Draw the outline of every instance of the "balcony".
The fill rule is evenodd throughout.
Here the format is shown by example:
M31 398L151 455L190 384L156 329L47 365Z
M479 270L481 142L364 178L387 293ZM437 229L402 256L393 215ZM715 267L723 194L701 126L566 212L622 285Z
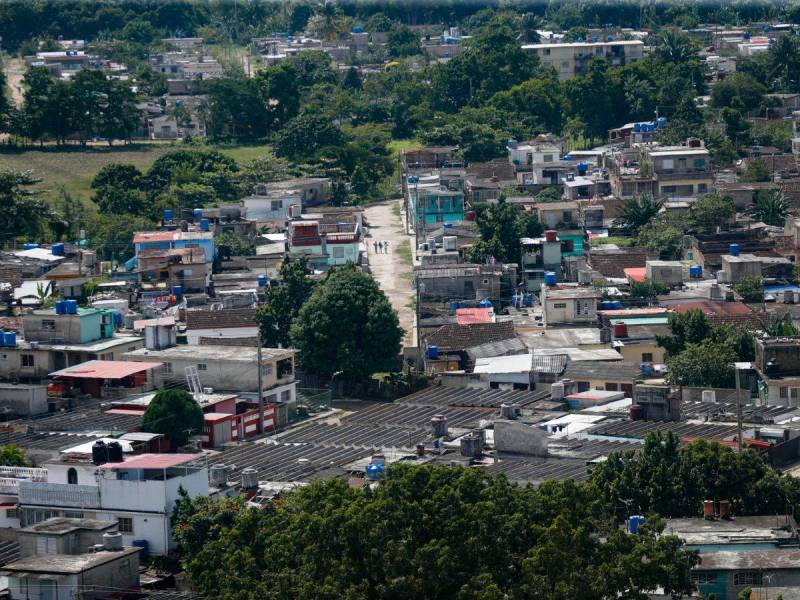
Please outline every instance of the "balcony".
M43 482L21 481L18 486L19 494L19 503L23 505L33 505L53 507L78 508L100 508L100 489L94 486L47 483Z
M713 176L708 170L695 170L693 171L686 171L682 172L672 171L664 171L656 172L655 175L656 180L661 181L686 180L704 180L709 179Z

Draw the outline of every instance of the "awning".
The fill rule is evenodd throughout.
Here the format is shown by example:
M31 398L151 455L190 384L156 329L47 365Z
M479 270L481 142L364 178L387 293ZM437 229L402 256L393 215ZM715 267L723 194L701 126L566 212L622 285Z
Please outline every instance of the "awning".
M161 362L108 361L97 360L92 360L51 373L49 377L89 378L88 379L120 379L163 366Z

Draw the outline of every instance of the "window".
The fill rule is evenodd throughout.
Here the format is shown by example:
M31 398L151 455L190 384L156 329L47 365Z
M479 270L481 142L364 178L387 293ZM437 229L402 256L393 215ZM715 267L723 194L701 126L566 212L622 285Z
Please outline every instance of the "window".
M344 248L342 247L334 247L333 250L333 257L336 258L343 258L344 256Z
M551 53L551 49L547 48L546 47L543 51L545 56L549 56Z
M70 467L67 473L67 483L69 484L76 485L78 482L78 474L76 468Z
M670 170L674 169L674 160L672 159L663 159L662 162L662 169L666 170Z
M16 509L6 509L5 511L5 515L7 519L16 519L20 518L20 512Z
M266 365L262 365L261 370L262 375L264 376L268 376L272 374L273 372L273 367L270 363Z
M661 189L661 193L664 194L675 194L677 190L676 186L672 185L673 186L662 186Z
M207 371L208 369L207 364L203 363L198 363L197 366L197 370L200 371Z
M763 585L763 580L762 573L757 571L741 571L734 574L734 586L742 586L746 585L750 586L755 585Z
M788 397L788 392L789 388L787 387L780 387L779 390L779 397L782 399L787 399Z
M566 307L566 303L554 303L553 306L554 309L565 309Z
M605 385L605 390L610 391L618 391L618 384L613 382L606 382Z
M642 353L642 362L653 362L653 354L651 353Z
M79 511L65 511L64 513L64 517L67 518L75 518L80 519L84 518L84 513Z
M549 162L553 162L553 155L551 154L544 154L543 157L543 162L547 163Z
M34 360L34 355L30 354L21 354L21 367L35 367Z
M42 555L47 554L58 554L57 545L57 540L55 537L45 536L38 536L36 540L36 554Z
M691 572L691 580L693 584L698 585L707 585L716 584L717 580L716 573L698 572Z
M125 534L134 534L133 519L128 517L118 517L118 532Z
M281 392L281 401L284 402L289 402L291 399L291 390L285 390Z
M272 201L271 202L271 211L276 212L276 211L280 211L282 208L282 201L278 200L274 200Z
M55 330L55 320L49 319L44 319L41 323L41 328L44 330Z
M698 184L697 189L698 194L703 194L707 193L707 184L703 183L702 184Z
M171 362L166 362L162 364L162 372L165 374L172 374L173 372L173 367Z
M704 169L706 163L705 158L697 158L699 159L695 159L693 164L696 169Z
M572 213L569 211L566 211L562 212L562 221L565 223L570 223L572 220Z

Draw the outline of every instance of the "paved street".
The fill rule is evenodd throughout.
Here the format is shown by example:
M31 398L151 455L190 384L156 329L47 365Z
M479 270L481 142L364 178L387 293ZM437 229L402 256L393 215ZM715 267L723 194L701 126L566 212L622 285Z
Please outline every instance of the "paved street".
M389 298L393 306L398 312L401 326L407 331L403 342L407 345L415 343L414 337L415 333L413 304L414 294L411 277L412 269L407 253L397 252L406 242L413 243L413 238L404 232L401 217L396 215L392 207L402 204L400 199L372 204L365 208L365 217L369 228L370 236L365 239L368 250L371 269L375 279ZM376 253L373 242L389 242L389 253Z

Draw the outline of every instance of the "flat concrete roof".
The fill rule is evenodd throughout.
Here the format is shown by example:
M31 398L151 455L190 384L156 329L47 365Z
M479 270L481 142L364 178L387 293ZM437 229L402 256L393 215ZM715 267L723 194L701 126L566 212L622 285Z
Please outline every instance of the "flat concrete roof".
M11 574L22 572L71 575L80 573L107 563L138 553L140 548L128 547L118 551L105 551L72 555L35 555L4 565L0 571Z

